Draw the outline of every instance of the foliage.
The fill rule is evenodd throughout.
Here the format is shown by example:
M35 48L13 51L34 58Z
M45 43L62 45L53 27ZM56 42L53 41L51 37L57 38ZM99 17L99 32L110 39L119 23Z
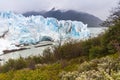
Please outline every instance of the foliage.
M101 37L103 36L99 35L98 37L94 37L87 40L81 42L82 46L83 54L87 56L89 55L89 50L94 46L100 46L101 44Z
M10 70L17 70L27 67L25 60L22 58L21 58L17 60L13 60L11 59L7 62L1 67L0 72L6 72Z
M64 65L63 62L63 61L51 64L38 64L34 66L37 67L33 70L29 69L30 68L25 68L21 70L14 70L14 71L12 70L5 73L1 73L0 76L0 80L59 80L59 76L58 75L61 71L65 70L66 71L72 71L77 70L78 66L76 62L77 60L78 62L80 58L76 58L78 59L68 61L64 61L66 64L66 66L62 66Z
M98 59L95 59L91 61L82 63L81 65L80 63L79 69L77 71L67 72L64 71L59 74L60 80L119 80L120 78L120 61L119 63L120 57L119 59L118 54L113 54L115 55L112 55Z
M118 23L108 29L103 36L102 40L101 41L102 44L106 50L106 53L116 53L118 50L119 52L120 46L120 23ZM109 52L107 52L107 51L108 51Z
M87 60L86 57L81 57L65 61L61 61L51 64L39 64L35 65L35 69L34 70L28 69L30 68L25 68L21 70L12 70L5 73L1 73L0 76L0 80L115 80L119 79L120 73L120 63L119 53L117 53L115 54L113 56L113 54L106 57L98 58L94 59L90 61Z
M54 56L57 60L66 59L70 59L78 57L82 55L81 44L69 42L70 43L66 43L60 47L59 46L54 48L53 52Z
M95 46L90 49L89 50L89 59L92 59L103 56L104 55L103 52L103 48L99 46Z
M105 19L107 20L103 23L103 26L109 27L115 25L115 24L120 23L120 2L119 0L118 6L111 11L111 15L107 18L109 19Z

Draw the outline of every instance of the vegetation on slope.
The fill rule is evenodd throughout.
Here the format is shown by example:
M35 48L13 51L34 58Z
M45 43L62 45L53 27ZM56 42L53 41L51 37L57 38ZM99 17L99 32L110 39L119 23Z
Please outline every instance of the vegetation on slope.
M120 63L119 61L120 59L117 54L113 55L112 55L98 59L94 59L94 60L87 62L86 60L84 63L80 64L78 70L76 71L69 72L65 72L65 71L59 74L61 79L62 80L119 80L120 78Z
M58 63L50 64L42 64L42 65L40 64L36 65L36 69L34 70L28 69L30 68L25 68L21 70L14 70L16 71L12 70L10 71L5 73L1 73L0 76L0 80L119 80L120 78L120 61L119 63L120 57L119 59L118 53L114 54L113 56L113 54L106 57L101 58L97 58L90 61L86 61L82 63L81 62L81 58L72 59L69 61L64 61L64 66L63 63L59 63L58 61Z

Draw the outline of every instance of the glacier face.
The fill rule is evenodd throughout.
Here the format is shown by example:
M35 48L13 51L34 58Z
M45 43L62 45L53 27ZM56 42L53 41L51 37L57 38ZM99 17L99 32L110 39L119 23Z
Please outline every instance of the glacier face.
M10 11L7 12L1 12L0 15L0 47L1 45L3 46L4 47L0 48L0 53L4 50L13 49L18 48L14 45L29 44L36 44L36 43L41 41L46 39L42 39L47 37L53 40L54 41L59 41L60 39L64 40L68 38L79 39L85 39L89 37L89 32L86 25L81 22L75 21L69 21L71 20L65 21L64 20L58 21L57 19L53 18L45 18L41 16L36 16L24 17L24 16L20 14L16 14ZM2 45L7 45L5 46ZM4 44L3 43L4 41Z

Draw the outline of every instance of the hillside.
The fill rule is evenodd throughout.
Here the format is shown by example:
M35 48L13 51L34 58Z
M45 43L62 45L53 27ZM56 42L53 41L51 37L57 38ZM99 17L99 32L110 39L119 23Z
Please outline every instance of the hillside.
M119 72L120 68L120 63L119 61L120 59L117 54L113 54L115 55L110 55L102 58L91 60L93 61L86 61L82 63L80 62L82 59L83 58L79 58L73 59L69 61L65 61L61 63L47 64L45 64L41 65L43 64L36 65L36 69L34 70L26 69L28 68L24 69L15 71L10 71L6 73L1 73L0 76L0 80L94 80L92 79L97 80L118 80L120 77L120 73L119 75L120 71Z

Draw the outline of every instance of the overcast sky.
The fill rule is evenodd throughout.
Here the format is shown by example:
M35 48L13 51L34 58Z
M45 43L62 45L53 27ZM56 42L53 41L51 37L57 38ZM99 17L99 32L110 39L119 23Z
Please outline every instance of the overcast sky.
M112 9L113 7L114 9L115 5L116 7L119 0L0 0L0 11L12 11L21 13L29 11L33 11L34 9L34 11L49 10L54 7L57 9L68 10L70 9L84 12L87 12L96 16L102 19L103 20L104 20L108 17L106 16L109 16L110 12Z

